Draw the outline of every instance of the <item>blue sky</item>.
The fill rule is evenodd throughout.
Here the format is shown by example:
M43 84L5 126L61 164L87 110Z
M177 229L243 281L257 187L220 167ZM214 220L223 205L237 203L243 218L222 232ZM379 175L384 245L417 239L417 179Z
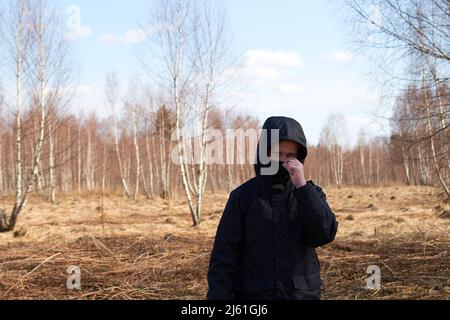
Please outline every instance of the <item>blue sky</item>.
M254 77L242 95L238 109L258 117L262 120L272 115L282 115L294 117L301 123L310 142L317 143L321 127L330 113L338 111L346 116L350 143L354 142L359 129L363 127L373 135L385 134L371 119L368 112L376 107L377 101L373 85L365 75L364 61L355 56L349 43L350 39L344 35L348 29L342 26L342 19L336 15L336 5L326 0L309 1L305 0L218 0L219 4L226 10L234 40L234 50L245 58L247 71ZM74 35L73 42L80 69L79 82L80 93L79 106L86 114L94 110L101 114L107 111L104 105L104 86L106 73L111 70L116 71L124 88L132 75L141 69L134 55L142 39L139 33L139 23L146 23L153 0L60 0L62 7L78 6L81 14L81 27Z

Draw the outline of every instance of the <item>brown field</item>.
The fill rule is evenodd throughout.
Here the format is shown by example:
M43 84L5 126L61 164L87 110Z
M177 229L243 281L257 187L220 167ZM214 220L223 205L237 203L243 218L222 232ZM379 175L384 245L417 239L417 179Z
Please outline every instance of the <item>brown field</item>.
M137 203L120 196L109 195L102 200L101 195L79 196L60 196L58 205L53 205L33 197L19 219L18 229L26 229L26 235L0 234L0 299L204 299L207 287L206 278L209 256L217 225L227 198L227 194L207 195L204 205L204 220L200 227L192 228L188 209L183 201L149 200L142 198ZM329 202L340 223L338 234L335 242L318 250L322 265L323 299L450 299L450 269L449 246L450 206L438 189L427 187L389 187L374 188L325 188ZM366 289L367 267L374 264L381 267L382 287L376 291ZM81 291L66 290L67 268L71 265L81 266ZM2 198L0 207L10 208L11 198Z

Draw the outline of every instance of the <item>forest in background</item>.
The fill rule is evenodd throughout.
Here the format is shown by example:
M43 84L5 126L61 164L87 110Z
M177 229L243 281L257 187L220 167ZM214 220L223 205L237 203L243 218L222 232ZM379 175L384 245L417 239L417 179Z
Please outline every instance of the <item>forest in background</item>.
M187 199L194 225L201 222L202 199L205 192L228 192L255 175L252 164L207 164L207 130L258 130L264 120L236 112L227 103L232 73L239 68L239 60L230 53L231 42L224 13L215 9L210 2L162 1L154 8L148 24L159 26L149 41L143 45L140 59L146 77L122 85L113 71L105 75L105 104L111 115L101 118L93 112L83 116L72 114L76 70L73 49L65 34L65 26L51 0L16 0L3 7L1 54L0 64L2 68L0 108L0 196L15 195L14 208L4 208L0 217L0 230L8 231L13 229L19 214L31 193L39 194L44 201L56 203L59 194L102 192L122 193L132 200L142 195L151 200L156 197L176 199L182 197ZM309 145L306 176L321 185L346 186L377 186L397 184L439 186L449 197L450 161L448 125L450 110L448 64L450 60L448 25L450 7L446 1L435 0L423 2L412 1L390 1L377 3L376 10L365 12L363 8L373 8L363 1L348 1L352 19L351 25L359 26L357 35L363 37L367 53L380 58L386 68L394 62L402 66L402 73L388 77L398 90L392 98L391 136L369 136L362 127L355 146L348 146L345 118L341 113L331 114L323 125L319 145ZM194 165L185 160L192 156L184 145L193 143L192 135L200 140L199 159ZM245 143L245 148L235 151L251 155L253 146ZM179 164L174 164L170 154L177 147ZM149 64L148 55L156 59L157 63ZM392 59L386 61L387 51ZM381 47L383 54L377 55Z

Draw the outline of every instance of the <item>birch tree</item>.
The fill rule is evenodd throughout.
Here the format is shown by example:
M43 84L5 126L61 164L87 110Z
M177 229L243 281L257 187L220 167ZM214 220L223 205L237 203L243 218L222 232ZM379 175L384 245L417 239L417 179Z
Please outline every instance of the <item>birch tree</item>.
M346 3L353 17L352 23L360 46L369 57L371 63L376 62L376 70L392 98L405 94L402 90L414 85L419 92L420 99L415 105L414 116L409 115L401 119L395 118L391 119L395 123L407 122L415 127L415 135L396 135L395 139L402 139L399 144L404 157L404 166L409 182L409 161L412 167L416 162L407 160L407 153L416 147L419 156L418 165L422 181L431 181L427 177L424 148L429 152L429 159L433 165L433 177L450 199L450 142L449 125L450 105L445 89L449 87L450 45L450 13L448 1L436 0L419 1L415 0L378 0L374 1L360 0L347 0Z
M55 9L50 3L44 0L17 0L11 2L10 29L6 36L7 57L14 62L15 94L15 129L16 133L15 158L16 167L15 180L15 202L10 215L2 213L0 219L0 232L10 231L15 228L18 216L26 205L29 195L33 191L33 187L41 165L41 155L45 137L47 115L52 108L56 109L62 105L62 94L70 79L69 46L64 37L62 24L60 18ZM38 116L37 125L32 144L32 159L28 171L23 171L22 150L23 141L22 130L22 116L25 93L29 93L28 100ZM27 91L23 88L27 84Z
M198 225L201 221L201 205L207 177L206 153L208 120L210 111L214 106L219 90L222 74L226 67L226 55L229 47L223 15L214 10L208 2L199 2L174 0L159 2L152 16L153 35L147 47L160 58L163 69L156 70L144 64L150 75L167 92L168 102L173 108L175 112L175 141L177 145L177 155L183 189L187 200L194 226ZM195 138L199 139L199 147L196 151L195 164L191 165L186 164L193 156L188 147L192 145Z
M340 188L342 185L344 174L343 167L344 169L344 150L346 143L347 135L345 119L342 114L337 113L335 114L331 114L327 119L320 134L320 144L326 147L328 151L330 159L330 166L334 182Z
M22 129L21 123L24 75L24 69L25 59L29 45L30 36L29 31L25 26L29 20L29 1L21 0L11 1L9 8L10 10L8 18L10 28L7 30L2 29L6 56L6 61L11 63L14 67L15 93L15 131L16 135L15 146L15 200L11 215L9 216L4 212L0 212L0 232L11 231L15 226L17 217L21 210L22 198Z
M119 142L119 136L117 122L117 106L119 99L119 84L115 73L110 73L107 77L105 91L106 98L109 106L111 108L112 116L113 133L115 149L116 156L119 168L119 172L122 185L125 194L128 198L132 199L129 189L125 174L125 169L122 158Z

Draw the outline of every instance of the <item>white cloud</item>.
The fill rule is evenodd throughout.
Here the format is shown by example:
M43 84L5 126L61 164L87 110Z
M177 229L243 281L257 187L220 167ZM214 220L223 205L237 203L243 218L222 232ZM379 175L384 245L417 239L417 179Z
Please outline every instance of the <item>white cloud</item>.
M304 92L304 88L298 85L295 85L283 83L284 84L279 85L278 89L282 92L285 93L296 95L302 94Z
M123 38L123 41L126 43L139 43L145 41L146 37L147 39L147 33L144 31L139 29L137 30L130 30L126 32Z
M342 62L346 62L351 61L354 57L352 53L344 51L340 51L334 50L330 55L330 59L335 61Z
M250 73L255 76L259 78L266 79L276 79L280 78L281 74L280 70L279 70L275 68L259 66L254 66L249 68Z
M79 26L78 28L73 31L68 32L64 34L64 38L67 40L72 41L78 38L85 38L91 35L92 35L92 30L90 27L86 26Z
M303 62L300 56L297 52L287 51L250 50L249 50L246 53L245 66L249 73L258 78L267 79L276 79L281 78L284 71L289 68L299 68L303 66Z
M100 42L105 46L112 46L126 44L135 44L143 42L147 38L148 34L143 30L139 29L131 30L126 31L123 35L117 35L113 33L105 33L100 36Z

